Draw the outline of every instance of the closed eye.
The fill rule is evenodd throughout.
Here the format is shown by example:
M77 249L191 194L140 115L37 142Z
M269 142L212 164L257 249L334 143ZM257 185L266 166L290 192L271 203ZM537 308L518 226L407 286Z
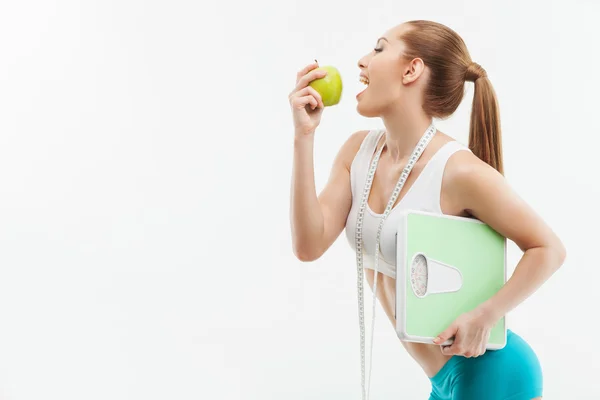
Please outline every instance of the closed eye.
M374 48L374 51L377 53L382 51L384 49L380 48Z

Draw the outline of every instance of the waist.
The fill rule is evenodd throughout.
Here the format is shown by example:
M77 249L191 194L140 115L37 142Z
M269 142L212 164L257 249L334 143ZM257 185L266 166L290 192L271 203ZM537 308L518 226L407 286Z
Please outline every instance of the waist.
M406 342L402 341L403 345L409 354L421 367L427 376L431 379L438 374L438 373L447 363L451 356L448 356L441 353L440 346L438 345L422 343Z

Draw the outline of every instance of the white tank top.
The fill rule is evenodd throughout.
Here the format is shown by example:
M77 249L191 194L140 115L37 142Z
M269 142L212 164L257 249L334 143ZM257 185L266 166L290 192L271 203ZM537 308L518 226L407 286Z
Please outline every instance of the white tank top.
M396 275L396 237L399 215L399 210L410 209L442 214L440 199L443 174L448 160L456 152L462 150L471 151L468 147L457 141L450 141L442 146L431 158L408 190L391 211L382 227L378 271L395 279ZM364 139L351 165L350 172L351 177L352 205L346 222L345 233L351 247L356 251L355 238L356 220L369 168L381 137L386 132L382 130L371 130ZM374 269L374 262L375 243L378 228L383 215L373 212L367 204L363 220L363 232L364 268Z

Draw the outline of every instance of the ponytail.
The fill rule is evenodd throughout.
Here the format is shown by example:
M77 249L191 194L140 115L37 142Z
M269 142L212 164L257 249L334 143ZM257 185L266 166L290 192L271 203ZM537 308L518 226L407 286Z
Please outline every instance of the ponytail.
M406 23L410 29L403 30L399 38L405 45L404 56L408 61L420 57L432 72L425 88L422 108L427 115L443 119L453 114L462 101L465 93L465 81L474 82L474 94L469 132L469 147L474 154L502 174L504 174L503 167L499 111L496 95L484 69L478 64L473 62L463 40L455 31L440 23L424 20L414 20Z
M473 99L469 133L469 147L476 156L497 170L500 174L504 174L503 164L500 121L498 104L495 92L487 75L484 69L476 63L471 63L465 75L465 80L474 82L474 95Z

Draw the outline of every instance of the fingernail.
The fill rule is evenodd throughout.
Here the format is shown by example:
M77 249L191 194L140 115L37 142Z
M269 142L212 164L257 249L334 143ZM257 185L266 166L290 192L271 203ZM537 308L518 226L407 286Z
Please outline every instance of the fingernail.
M438 337L437 337L432 341L437 342L441 339Z

